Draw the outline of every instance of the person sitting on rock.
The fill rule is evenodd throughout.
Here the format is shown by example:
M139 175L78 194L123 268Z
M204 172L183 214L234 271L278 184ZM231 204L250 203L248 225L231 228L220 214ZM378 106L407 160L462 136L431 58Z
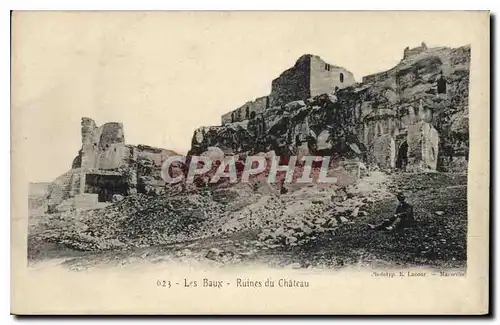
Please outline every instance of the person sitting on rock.
M405 201L406 199L405 195L400 191L396 196L399 202L396 211L395 215L390 218L384 219L381 223L374 225L369 223L368 225L371 229L378 230L384 229L390 231L403 228L407 226L414 221L413 206Z

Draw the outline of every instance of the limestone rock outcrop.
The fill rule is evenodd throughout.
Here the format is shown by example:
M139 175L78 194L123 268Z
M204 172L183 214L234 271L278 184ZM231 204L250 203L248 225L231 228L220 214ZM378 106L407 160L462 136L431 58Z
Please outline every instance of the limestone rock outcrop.
M209 147L218 147L227 154L244 153L252 154L274 150L278 155L301 154L325 154L347 158L355 157L384 168L397 168L413 170L429 169L450 170L464 170L467 166L469 141L468 128L468 101L470 54L470 46L455 48L441 47L429 48L424 43L415 49L405 49L403 59L390 70L363 77L362 82L339 88L308 98L304 98L275 106L271 105L258 113L231 123L226 121L222 126L202 127L195 131L192 141L191 154L203 153ZM296 94L294 78L279 83L285 88L279 92ZM311 71L310 78L316 78L319 71ZM299 60L295 69L305 60L306 55ZM286 78L286 72L280 78Z

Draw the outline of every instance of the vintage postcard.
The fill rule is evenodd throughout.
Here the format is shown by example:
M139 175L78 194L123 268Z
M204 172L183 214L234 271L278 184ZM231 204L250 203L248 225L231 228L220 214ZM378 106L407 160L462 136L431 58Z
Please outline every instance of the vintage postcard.
M21 11L12 13L12 135L12 230L11 312L20 315L57 314L327 314L488 314L489 256L490 12L278 12L51 12Z

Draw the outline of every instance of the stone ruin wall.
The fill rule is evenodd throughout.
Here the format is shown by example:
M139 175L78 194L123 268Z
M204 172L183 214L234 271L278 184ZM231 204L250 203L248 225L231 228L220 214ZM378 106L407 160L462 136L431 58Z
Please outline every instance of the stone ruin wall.
M49 202L49 209L61 204L69 206L74 205L80 207L89 206L97 202L97 194L88 193L89 189L95 193L98 186L115 186L111 183L118 182L120 186L125 182L127 189L126 194L134 194L138 192L147 193L151 192L160 193L165 184L161 176L161 166L166 157L177 154L174 151L142 145L126 145L124 135L123 124L114 122L106 123L98 127L92 119L83 116L81 126L82 146L78 154L74 159L70 170L57 178L48 186ZM101 182L93 185L87 184L87 178L95 178L100 176Z
M75 185L73 181L73 177L80 177L81 168L76 169L72 169L56 178L53 182L49 184L47 192L48 194L48 205L49 207L57 205L67 198L80 194L79 191L80 187Z
M263 114L268 110L272 108L279 108L293 101L302 100L326 93L333 93L337 87L341 89L355 83L354 75L349 71L343 68L329 64L316 55L307 54L300 57L296 62L294 66L286 70L277 78L272 81L271 92L269 96L264 96L248 102L236 109L221 116L221 124L225 125L229 123L241 122L249 120L253 111L256 116Z
M264 96L258 98L253 101L249 101L240 107L223 115L222 115L221 119L222 125L235 122L240 122L249 119L253 111L257 115L261 114L268 108L270 104L270 100L269 96Z
M351 72L341 67L328 64L318 56L314 55L310 57L310 97L314 97L318 95L332 93L337 86L340 90L341 89L356 83L354 76ZM305 99L304 97L299 99Z
M78 156L74 161L73 168L100 169L113 170L127 163L125 161L128 153L126 148L123 128L123 124L113 122L97 127L94 120L84 117L82 120L81 135L82 133L82 147Z
M438 161L439 139L439 133L431 124L421 120L420 122L413 124L408 127L408 134L407 138L408 146L408 165L417 170L427 169L436 170Z
M234 123L221 127L205 128L204 141L194 141L193 152L211 146L233 147L233 152L254 151L280 147L276 142L284 142L289 146L302 150L305 144L295 145L296 137L303 142L311 130L318 135L318 129L333 125L338 150L342 150L341 138L347 136L356 137L360 145L366 148L368 161L389 168L395 166L401 149L404 145L408 145L408 169L431 169L463 171L467 168L468 150L468 96L470 53L470 46L464 46L456 49L442 47L416 50L406 54L399 64L387 71L365 77L362 83L352 85L339 90L334 94L290 102L280 107L272 107L264 111L263 115L265 128L263 134L257 134L257 140L248 141L256 131L248 131L255 123L251 121L245 124ZM255 145L263 141L264 145Z
M391 161L397 160L398 148L414 132L422 136L420 128L409 128L413 125L425 123L429 129L422 134L429 142L414 142L415 149L409 144L409 153L412 157L410 164L423 168L446 170L465 170L468 153L458 151L457 147L468 148L468 94L470 54L470 46L466 46L455 49L445 48L430 48L424 51L416 51L404 59L395 67L387 71L363 78L364 82L344 91L339 91L337 95L345 108L355 110L358 134L368 148L372 161L380 161L380 153L375 147L378 137L388 134L395 140L396 156L386 157ZM454 125L464 125L462 129L453 127L453 121L458 121ZM454 147L450 143L460 143Z
M421 46L413 48L410 49L409 47L405 48L404 52L403 59L405 59L414 55L417 55L424 52L428 50L427 45L423 42L422 41Z

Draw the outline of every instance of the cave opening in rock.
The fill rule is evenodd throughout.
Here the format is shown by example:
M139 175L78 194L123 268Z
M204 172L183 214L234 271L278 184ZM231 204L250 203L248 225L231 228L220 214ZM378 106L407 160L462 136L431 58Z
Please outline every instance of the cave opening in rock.
M404 141L403 141L399 147L397 157L396 164L396 168L399 169L406 170L406 168L408 160L408 145L406 140Z
M437 82L437 90L438 94L445 94L446 92L446 81L442 76Z
M92 174L85 174L85 193L98 194L98 202L111 202L113 198L113 195L118 194L123 196L127 195L128 189L128 184L125 177L121 175L114 175Z

